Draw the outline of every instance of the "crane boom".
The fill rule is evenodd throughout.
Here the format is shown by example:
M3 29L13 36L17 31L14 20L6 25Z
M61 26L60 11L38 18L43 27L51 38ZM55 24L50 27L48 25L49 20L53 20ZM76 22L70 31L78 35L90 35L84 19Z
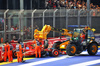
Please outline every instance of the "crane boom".
M44 25L41 31L40 31L36 29L35 28L34 34L34 38L37 39L47 39L47 35L48 35L50 31L54 31L60 33L62 34L60 35L66 35L72 37L72 34L69 32L72 32L67 29L58 29L54 28L49 25L45 25L45 27Z

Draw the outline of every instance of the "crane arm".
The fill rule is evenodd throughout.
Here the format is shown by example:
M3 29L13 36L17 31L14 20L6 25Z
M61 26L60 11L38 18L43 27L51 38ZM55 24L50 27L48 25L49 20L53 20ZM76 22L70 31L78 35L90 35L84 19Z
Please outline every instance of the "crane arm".
M34 38L37 39L47 39L47 36L51 30L51 26L49 25L45 25L42 29L41 31L40 31L36 29L35 28L34 34Z
M72 34L69 32L72 32L67 29L58 29L54 28L49 25L45 25L42 29L41 31L40 31L36 29L35 28L34 34L34 38L37 39L47 39L47 35L48 35L50 31L54 31L60 33L62 34L60 35L66 35L72 37Z

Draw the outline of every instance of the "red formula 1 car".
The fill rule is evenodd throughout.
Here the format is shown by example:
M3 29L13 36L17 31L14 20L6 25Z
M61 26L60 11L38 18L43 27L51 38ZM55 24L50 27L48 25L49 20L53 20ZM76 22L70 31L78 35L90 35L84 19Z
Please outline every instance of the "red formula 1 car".
M57 50L52 48L53 44L58 41L62 41L61 42L67 39L64 37L62 39L58 38L50 38L48 39L48 43L45 43L44 39L42 42L41 52L42 56L45 56L47 52L48 52L50 56L52 55L53 56L58 56L60 51ZM33 40L28 40L24 42L23 41L24 46L23 51L23 55L26 56L31 56L35 55L35 43L34 45ZM13 47L15 48L16 43L12 43ZM16 56L16 53L14 53L14 56ZM62 51L61 53L63 53ZM55 54L56 54L57 55L55 55Z
M53 48L52 47L55 42L60 41L62 42L63 41L67 39L64 37L62 39L58 38L50 38L45 42L43 39L42 44L41 50L42 52L41 51L42 56L45 56L47 52L48 52L50 56L54 56L55 57L59 55L59 52L62 53L64 52L61 52ZM32 41L26 41L28 42L24 42L24 47L25 47L23 51L26 51L23 53L26 57L27 56L35 55L35 44L32 43ZM47 43L46 44L46 42L47 42Z

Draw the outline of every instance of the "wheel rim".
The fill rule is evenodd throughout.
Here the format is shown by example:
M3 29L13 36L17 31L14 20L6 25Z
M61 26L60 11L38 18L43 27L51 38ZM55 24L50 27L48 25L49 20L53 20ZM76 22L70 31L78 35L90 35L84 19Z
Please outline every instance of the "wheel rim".
M58 51L54 51L54 55L58 55Z
M93 48L92 52L94 53L98 50L97 49L96 45L93 45L92 48Z
M76 51L76 50L75 46L70 47L74 50L71 51L71 53L75 53Z

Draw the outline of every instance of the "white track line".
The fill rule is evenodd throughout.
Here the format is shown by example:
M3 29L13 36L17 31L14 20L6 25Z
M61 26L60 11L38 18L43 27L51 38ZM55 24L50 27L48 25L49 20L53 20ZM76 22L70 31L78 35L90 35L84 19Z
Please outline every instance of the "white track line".
M75 57L73 56L63 55L65 56L53 58L42 60L38 61L25 64L21 65L18 66L33 66L45 63L56 61L61 60L66 58ZM83 52L80 54L89 54L87 52ZM100 50L97 51L100 52ZM34 58L34 60L35 60L35 59Z
M96 60L90 61L81 63L70 65L71 66L86 66L95 64L100 63L100 59L98 59Z
M64 56L55 58L47 59L39 61L26 64L20 65L18 66L32 66L41 64L51 62L64 59L67 58L72 57L74 56L70 56L66 55Z
M86 66L95 64L100 63L100 59L98 59L96 60L90 61L81 63L70 65L71 66ZM87 52L83 52L80 54L87 54ZM97 51L100 52L100 50Z
M88 52L86 51L84 52L80 53L82 54L88 54ZM97 51L100 52L100 50Z

